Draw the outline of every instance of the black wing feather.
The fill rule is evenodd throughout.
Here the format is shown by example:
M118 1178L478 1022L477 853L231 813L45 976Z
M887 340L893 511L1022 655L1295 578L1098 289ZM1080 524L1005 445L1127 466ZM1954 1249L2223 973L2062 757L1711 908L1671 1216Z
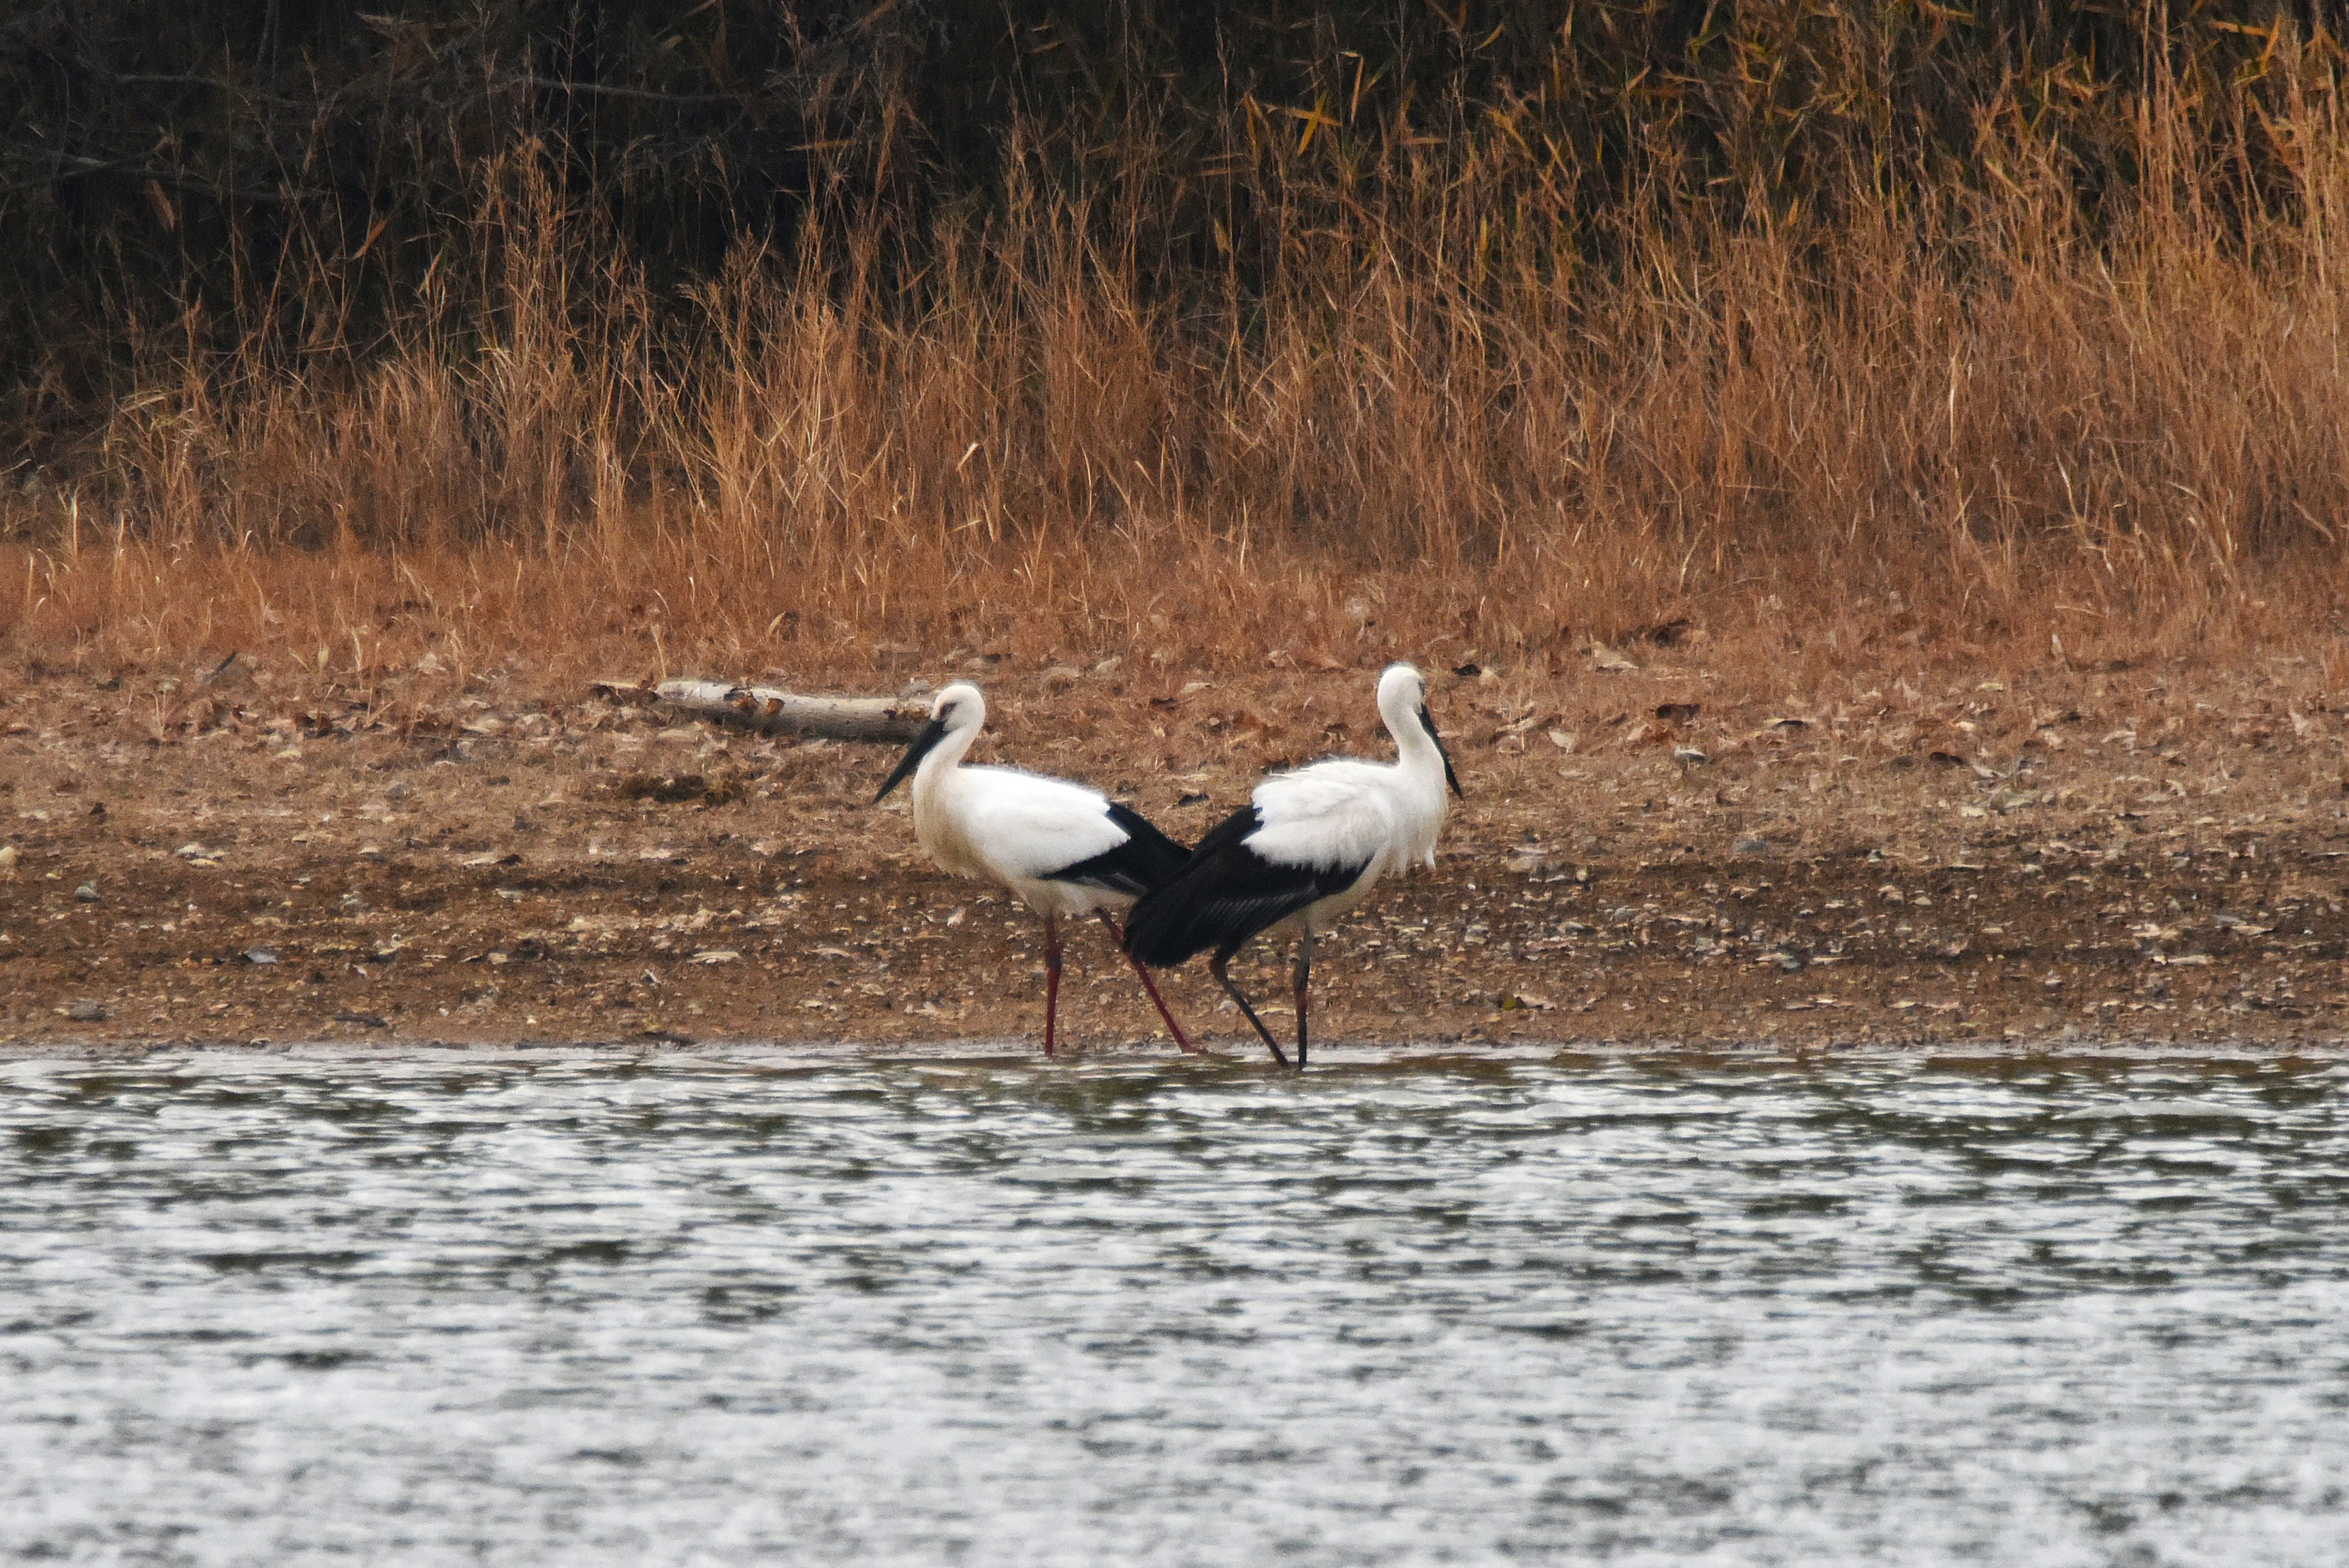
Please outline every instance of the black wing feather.
M1135 811L1112 801L1107 808L1111 822L1127 835L1124 842L1108 851L1046 874L1045 879L1067 881L1140 897L1176 875L1191 854Z
M1135 904L1126 929L1128 951L1145 963L1164 967L1178 964L1210 947L1226 954L1292 913L1352 886L1369 864L1329 868L1275 865L1257 854L1245 841L1262 825L1258 810L1252 805L1235 813L1208 834L1180 871Z

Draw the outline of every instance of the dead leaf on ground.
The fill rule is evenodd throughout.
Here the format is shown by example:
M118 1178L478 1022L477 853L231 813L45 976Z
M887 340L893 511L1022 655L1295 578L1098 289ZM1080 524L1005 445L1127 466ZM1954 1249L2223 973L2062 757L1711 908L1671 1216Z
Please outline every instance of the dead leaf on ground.
M620 704L633 706L649 706L657 701L657 693L648 685L628 678L613 678L589 681L588 687L591 693Z
M1594 668L1600 672L1637 672L1640 667L1620 652L1602 643L1593 642L1590 651Z
M724 774L713 778L698 774L638 774L626 775L613 785L614 793L623 798L665 804L680 804L695 800L712 806L740 799L746 790L741 777Z

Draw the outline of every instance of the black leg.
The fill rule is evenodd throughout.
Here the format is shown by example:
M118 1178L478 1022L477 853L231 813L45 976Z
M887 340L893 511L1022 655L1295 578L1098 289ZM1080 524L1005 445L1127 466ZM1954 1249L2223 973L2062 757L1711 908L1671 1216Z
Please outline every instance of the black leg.
M1276 1061L1284 1065L1288 1065L1288 1058L1257 1015L1247 999L1232 981L1226 970L1231 952L1220 952L1210 959L1209 971L1234 1001L1269 1049Z
M1048 916L1045 922L1047 980L1047 1006L1043 1049L1048 1057L1055 1054L1055 1038L1057 997L1062 969L1062 950L1056 919Z
M1297 1047L1297 1065L1301 1070L1308 1062L1308 991L1312 935L1309 926L1299 937L1293 979L1295 1008L1298 1026Z

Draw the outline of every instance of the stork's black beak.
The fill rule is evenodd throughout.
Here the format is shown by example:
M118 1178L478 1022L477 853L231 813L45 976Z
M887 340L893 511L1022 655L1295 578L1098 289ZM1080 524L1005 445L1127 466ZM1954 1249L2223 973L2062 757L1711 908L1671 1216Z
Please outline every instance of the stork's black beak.
M944 721L933 719L925 723L874 798L873 804L876 805L916 769L925 755L936 746L946 735L947 728Z
M1451 791L1456 798L1464 798L1448 753L1433 723L1427 707L1423 703L1419 711L1419 719L1430 738L1434 743L1443 761L1446 781Z

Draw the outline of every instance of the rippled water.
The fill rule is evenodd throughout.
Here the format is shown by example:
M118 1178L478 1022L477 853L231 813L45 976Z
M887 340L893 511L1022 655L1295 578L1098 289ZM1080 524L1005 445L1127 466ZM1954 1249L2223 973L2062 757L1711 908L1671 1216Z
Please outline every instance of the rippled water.
M1222 1063L677 1058L223 1054L111 1064L45 1058L0 1063L0 1552L95 1562L1304 1563L1595 1560L1627 1563L2337 1563L2349 1532L2349 1148L2340 1064L1398 1058L1292 1075Z

